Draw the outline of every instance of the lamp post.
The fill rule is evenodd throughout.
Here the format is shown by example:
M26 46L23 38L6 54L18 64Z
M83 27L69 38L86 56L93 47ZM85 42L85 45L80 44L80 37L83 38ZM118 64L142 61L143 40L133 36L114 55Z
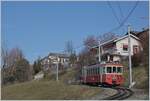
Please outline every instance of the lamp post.
M57 55L58 62L57 60L56 67L56 81L58 81L58 77L59 69L59 57Z
M99 64L101 61L101 56L100 49L101 49L100 45L100 41L98 41L99 43Z

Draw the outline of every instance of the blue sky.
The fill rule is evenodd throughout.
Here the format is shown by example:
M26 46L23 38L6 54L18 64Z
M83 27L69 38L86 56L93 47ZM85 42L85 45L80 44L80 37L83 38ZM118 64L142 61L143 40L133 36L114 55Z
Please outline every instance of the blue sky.
M50 52L63 52L65 45L65 41L72 40L75 48L82 45L85 38L89 35L93 35L97 36L106 32L113 28L118 26L118 23L113 14L112 9L108 6L107 2L98 1L92 2L93 1L87 2L83 2L79 1L73 2L74 1L68 2L57 2L52 1L42 2L43 1L38 2L30 1L31 2L24 1L26 2L20 1L22 2L16 1L3 1L2 4L2 45L5 45L9 49L14 48L12 47L17 47L21 48L26 58L32 63L39 56L44 57ZM148 27L148 19L141 19L141 17L147 17L149 16L148 12L149 8L148 7L148 2L144 2L140 1L137 6L135 10L129 18L125 24L131 24L133 29L139 31L144 27ZM120 21L124 19L135 4L135 1L129 2L119 2L121 9L123 13L122 17L117 3L118 2L110 2L116 13ZM124 34L127 29L125 25L117 31L115 31L112 33ZM81 49L81 48L75 49L78 53Z

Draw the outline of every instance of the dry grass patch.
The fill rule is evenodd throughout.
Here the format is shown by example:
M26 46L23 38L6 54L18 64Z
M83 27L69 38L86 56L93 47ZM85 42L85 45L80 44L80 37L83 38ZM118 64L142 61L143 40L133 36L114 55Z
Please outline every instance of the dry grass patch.
M53 81L41 80L39 81L34 81L23 83L11 85L2 87L2 99L6 99L21 100L45 100L50 99L54 100L56 99L58 100L63 99L63 100L67 99L71 100L82 99L87 99L95 95L96 94L100 93L101 90L96 88L87 86L79 85L67 85L63 83L60 80L59 82Z
M146 71L144 67L134 67L132 71L133 71L133 81L137 82L136 83L134 87L136 88L147 89L149 89L147 87L149 80L148 82L148 77L146 73ZM129 81L128 78L129 73L128 71L124 72L125 82L125 84L123 85L127 86Z

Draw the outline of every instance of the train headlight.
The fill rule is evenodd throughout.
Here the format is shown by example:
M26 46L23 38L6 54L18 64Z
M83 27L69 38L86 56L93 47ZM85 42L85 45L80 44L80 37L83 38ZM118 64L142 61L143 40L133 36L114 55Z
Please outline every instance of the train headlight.
M112 80L116 80L116 77L114 76L113 75Z

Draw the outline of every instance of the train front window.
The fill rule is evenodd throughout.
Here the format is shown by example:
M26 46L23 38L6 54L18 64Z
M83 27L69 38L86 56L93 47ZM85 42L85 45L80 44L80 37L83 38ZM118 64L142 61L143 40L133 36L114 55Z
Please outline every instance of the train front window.
M107 67L107 73L111 73L112 69L111 67Z
M122 67L117 67L117 73L122 73Z
M116 67L113 67L113 73L116 73L117 69L116 71Z

